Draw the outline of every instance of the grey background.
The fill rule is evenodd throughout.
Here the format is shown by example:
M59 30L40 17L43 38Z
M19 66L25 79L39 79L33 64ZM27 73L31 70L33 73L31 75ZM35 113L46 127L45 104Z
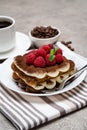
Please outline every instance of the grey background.
M11 16L16 20L16 24L15 25L16 31L24 33L28 35L28 31L32 28L31 27L38 25L52 25L58 27L61 31L61 35L59 40L72 41L72 44L75 49L76 53L77 53L86 57L87 57L87 0L0 0L0 15L6 15ZM57 119L49 123L33 129L34 130L59 130L87 130L87 108L85 108L78 111L68 115L59 119ZM1 113L0 116L0 130L16 130L16 129Z

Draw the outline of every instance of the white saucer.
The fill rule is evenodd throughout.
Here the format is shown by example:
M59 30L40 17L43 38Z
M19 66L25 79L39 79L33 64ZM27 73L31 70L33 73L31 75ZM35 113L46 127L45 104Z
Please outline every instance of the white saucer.
M31 42L28 36L20 32L16 32L16 44L15 48L9 51L4 53L0 53L0 59L4 59L15 56L15 55L20 54L27 50L29 47L30 49L31 43Z

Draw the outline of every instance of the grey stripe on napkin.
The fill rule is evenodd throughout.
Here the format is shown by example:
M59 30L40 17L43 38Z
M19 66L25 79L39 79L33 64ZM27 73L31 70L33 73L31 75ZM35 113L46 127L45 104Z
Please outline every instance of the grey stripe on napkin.
M46 97L32 97L34 96L21 95L10 90L1 85L0 90L1 94L0 95L1 112L17 127L17 129L24 130L28 130L32 128L47 122L53 119L58 118L69 113L80 109L86 106L87 106L87 77L81 84L73 89L64 93L63 94Z

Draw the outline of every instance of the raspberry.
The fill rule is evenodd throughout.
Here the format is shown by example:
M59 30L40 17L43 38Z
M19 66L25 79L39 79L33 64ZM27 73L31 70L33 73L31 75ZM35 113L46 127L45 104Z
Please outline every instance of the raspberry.
M53 44L48 44L48 46L51 48L49 49L53 49Z
M38 50L33 50L33 52L37 58L39 55Z
M46 65L49 66L57 64L56 63L56 60L55 57L53 61L50 61L50 54L47 54L46 57Z
M34 61L34 66L39 67L45 67L46 64L44 58L42 56L38 56Z
M56 55L56 62L59 64L63 62L63 57L60 53Z
M28 53L32 53L35 54L36 57L39 56L38 50L36 49L37 50L32 50Z
M42 47L46 52L47 54L50 53L51 48L49 48L51 47L47 45L43 45Z
M62 49L59 48L56 53L57 54L59 54L59 52L62 56L63 51L62 53Z
M44 57L44 59L46 55L46 51L42 48L39 48L37 51L38 55Z
M26 63L31 65L31 63L32 65L36 57L34 53L33 52L29 52L26 57Z

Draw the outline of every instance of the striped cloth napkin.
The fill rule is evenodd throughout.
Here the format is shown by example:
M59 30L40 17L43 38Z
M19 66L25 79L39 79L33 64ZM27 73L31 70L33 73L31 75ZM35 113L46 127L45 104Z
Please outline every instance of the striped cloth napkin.
M86 77L83 82L80 83L79 86L78 86L71 90L59 95L44 97L37 97L21 95L5 88L5 87L1 85L0 90L1 110L2 114L4 114L14 125L18 130L28 130L32 128L47 122L53 119L58 118L65 115L69 113L80 109L86 106L87 106L87 77Z

